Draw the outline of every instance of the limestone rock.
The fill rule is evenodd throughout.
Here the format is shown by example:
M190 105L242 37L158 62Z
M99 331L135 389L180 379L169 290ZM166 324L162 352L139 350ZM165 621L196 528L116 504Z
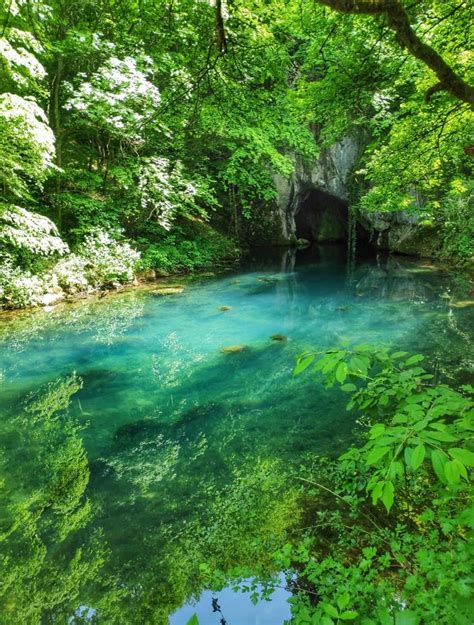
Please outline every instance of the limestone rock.
M178 286L163 286L153 290L152 293L156 295L163 296L167 295L180 294L184 291L184 287Z
M141 272L137 273L137 279L145 281L152 282L156 279L157 275L155 270L153 269L148 269Z
M231 346L226 346L221 348L219 352L229 354L234 353L239 353L244 351L248 348L244 345L229 345Z
M59 302L63 300L64 298L64 294L65 293L62 292L58 293L47 293L42 296L39 301L40 305L45 306L50 306Z

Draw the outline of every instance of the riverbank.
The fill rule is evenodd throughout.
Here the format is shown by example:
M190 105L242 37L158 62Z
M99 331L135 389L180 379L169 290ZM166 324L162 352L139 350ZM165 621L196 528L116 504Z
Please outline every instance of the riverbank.
M112 298L129 291L147 291L163 296L180 294L190 284L197 280L215 277L235 270L239 267L255 260L268 259L270 263L278 256L283 270L291 270L298 255L302 258L321 255L330 259L344 252L344 246L333 244L325 244L303 248L294 246L282 247L234 248L234 257L216 258L214 263L193 270L164 273L151 269L135 272L131 280L127 282L114 281L89 290L70 293L60 290L45 294L44 299L38 301L36 305L0 308L0 317L4 319L17 316L22 312L31 313L37 311L60 311L74 304L88 303ZM429 272L441 275L454 277L453 284L459 284L459 292L448 291L444 298L455 308L464 308L474 306L474 274L471 267L453 265L444 261L420 258L403 254L378 254L377 258L391 259L391 267L398 265L405 268L394 271L402 278L406 277L406 272L415 274ZM377 278L378 283L389 276L393 283L394 275L385 268L380 271ZM364 258L373 259L375 255L367 253Z

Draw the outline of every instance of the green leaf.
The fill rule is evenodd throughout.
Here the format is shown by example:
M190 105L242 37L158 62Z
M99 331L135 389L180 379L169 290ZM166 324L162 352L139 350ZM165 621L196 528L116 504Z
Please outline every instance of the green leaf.
M457 484L460 480L460 474L459 469L455 461L447 461L444 466L444 471L446 479L449 484Z
M373 506L374 504L375 506L382 493L384 485L384 481L381 481L376 483L371 492Z
M337 600L337 604L340 610L343 610L348 604L350 600L350 596L348 592L345 592L344 594L340 596Z
M385 507L388 513L389 513L394 501L394 487L393 482L387 481L384 486L381 498L381 500Z
M380 423L377 423L372 426L370 430L370 438L372 439L377 438L382 435L385 431L385 425Z
M319 620L319 616L318 614L314 614L312 620L314 624L315 625L320 625L318 624L325 625L334 625L334 623L333 619L328 616L322 616L321 620Z
M343 611L339 616L340 619L343 620L354 620L356 617L357 619L358 614L356 611Z
M466 480L468 480L468 477L467 470L463 463L456 459L453 461L458 469L459 472L461 476L462 477Z
M397 359L406 356L408 353L409 352L399 351L391 354L391 358L393 359Z
M344 392L353 392L357 390L357 388L355 384L349 383L347 384L343 384L345 385L341 386L341 390Z
M415 471L421 466L424 460L426 452L425 444L419 444L412 452L410 461L411 463L411 468Z
M433 432L430 431L429 434L430 438L432 438L438 441L445 442L454 442L459 439L451 435L446 432L441 432L437 431Z
M404 363L405 366L409 366L413 364L415 364L423 360L424 360L424 356L420 354L415 354L406 360Z
M188 621L186 625L199 625L199 621L197 615L195 614L191 616L191 617Z
M374 447L368 455L366 459L366 465L369 466L376 463L384 456L390 451L390 447Z
M413 427L414 427L415 431L419 432L426 428L429 422L427 418L424 418L416 423ZM430 434L431 436L431 431Z
M445 484L448 482L445 475L444 468L446 462L448 458L445 453L437 449L432 452L431 456L432 464L434 471L440 481Z
M348 367L346 363L345 362L341 362L338 366L336 370L335 376L337 381L342 384L345 380L347 376L348 372Z
M464 448L455 447L457 448L452 448L448 449L448 453L452 456L451 457L457 460L465 465L470 467L474 466L474 453Z
M299 359L293 373L297 375L301 373L307 368L309 367L314 360L315 355L310 355L300 359Z
M409 610L404 610L396 613L395 616L395 625L418 625L421 619L413 612Z
M329 616L334 618L338 618L339 614L339 613L336 607L332 605L327 603L323 603L322 605L323 609Z
M391 466L390 473L388 477L391 479L395 479L398 475L398 477L402 477L403 475L403 467L402 463L398 461L394 461Z

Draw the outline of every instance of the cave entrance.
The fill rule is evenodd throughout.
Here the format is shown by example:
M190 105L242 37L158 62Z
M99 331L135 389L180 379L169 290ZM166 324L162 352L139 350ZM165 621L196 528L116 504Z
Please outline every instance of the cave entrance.
M318 189L312 189L308 190L302 197L299 203L295 216L296 234L297 238L307 239L308 241L321 243L342 242L347 240L348 206L344 201Z

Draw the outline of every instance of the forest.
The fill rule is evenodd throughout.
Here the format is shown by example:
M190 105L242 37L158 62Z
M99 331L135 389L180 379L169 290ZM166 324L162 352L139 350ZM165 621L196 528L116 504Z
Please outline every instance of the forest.
M0 0L0 624L200 625L470 625L474 609L473 584L474 248L474 5L467 0Z

